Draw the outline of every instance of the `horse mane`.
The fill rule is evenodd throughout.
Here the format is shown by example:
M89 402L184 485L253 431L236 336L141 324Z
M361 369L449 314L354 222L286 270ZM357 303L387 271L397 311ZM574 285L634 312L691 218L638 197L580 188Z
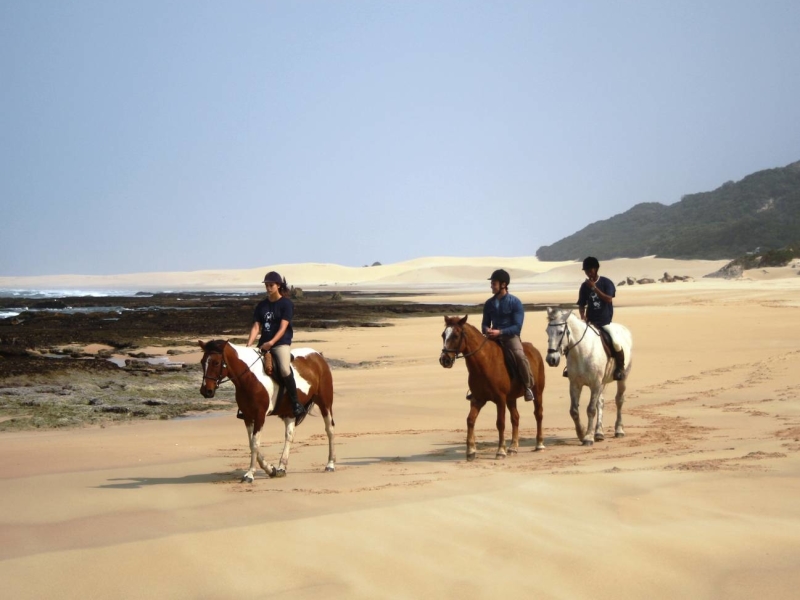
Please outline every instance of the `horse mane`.
M205 347L206 351L217 352L223 352L224 347L228 342L225 340L217 339L219 340L212 340L208 342Z

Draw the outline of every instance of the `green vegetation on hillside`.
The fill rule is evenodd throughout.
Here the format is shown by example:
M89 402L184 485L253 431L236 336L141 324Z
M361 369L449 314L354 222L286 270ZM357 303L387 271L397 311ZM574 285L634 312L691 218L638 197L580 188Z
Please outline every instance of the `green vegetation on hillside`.
M539 247L535 255L542 261L578 260L590 254L602 259L625 257L633 258L654 255L666 258L716 260L745 255L758 248L767 251L789 247L800 238L800 160L785 167L761 171L750 175L737 182L730 181L713 191L688 195L669 207L658 203L642 203L619 215L593 224L551 245Z

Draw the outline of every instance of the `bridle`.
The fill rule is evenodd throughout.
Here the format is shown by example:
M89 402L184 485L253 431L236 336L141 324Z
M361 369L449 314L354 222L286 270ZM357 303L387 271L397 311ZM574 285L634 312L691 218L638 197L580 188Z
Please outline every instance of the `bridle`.
M228 368L224 359L224 355L223 351L212 351L207 353L204 357L203 366L204 364L204 373L203 380L210 380L215 381L217 387L224 383L231 381L231 376L223 377L221 374L223 372ZM206 370L207 356L218 354L222 357L221 360L220 375L216 378L206 375ZM253 365L261 359L261 354L259 353L255 361L247 367L247 369L240 374L237 378L250 370Z
M559 323L549 323L546 328L561 326L565 327L561 333L561 336L555 348L548 348L547 352L548 354L552 353L559 352L565 356L567 356L570 350L576 347L584 338L591 326L589 322L586 322L586 327L580 338L574 344L570 345L571 333L566 321ZM566 345L562 344L566 335L567 341Z
M452 354L454 355L453 359L454 361L460 358L466 358L475 354L481 350L483 346L489 338L485 336L478 348L471 352L463 353L460 350L465 337L465 333L463 325L460 330L460 333L456 350L449 349L443 346L442 353Z
M216 386L219 387L223 383L230 381L230 377L223 377L221 374L227 370L227 365L225 361L223 352L219 351L220 352L210 352L204 357L206 360L203 361L204 373L203 380L210 380L215 381ZM219 372L219 376L215 378L206 374L206 370L207 366L207 357L215 354L219 354L221 358L221 367Z

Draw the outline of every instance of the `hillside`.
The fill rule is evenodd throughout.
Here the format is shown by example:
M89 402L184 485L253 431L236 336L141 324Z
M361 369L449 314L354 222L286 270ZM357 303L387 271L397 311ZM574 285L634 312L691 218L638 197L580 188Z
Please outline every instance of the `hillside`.
M783 167L756 172L737 182L728 181L714 191L686 195L679 202L668 206L658 203L641 203L623 213L606 220L593 223L581 230L551 245L540 247L536 252L537 258L544 261L578 260L587 255L594 255L601 259L632 258L655 255L662 258L719 260L743 255L757 249L768 250L789 246L800 240L800 160Z

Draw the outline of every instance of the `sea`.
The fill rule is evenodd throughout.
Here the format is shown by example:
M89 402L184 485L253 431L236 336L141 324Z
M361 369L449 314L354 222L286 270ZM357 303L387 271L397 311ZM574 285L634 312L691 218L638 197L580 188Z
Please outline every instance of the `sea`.
M216 291L210 292L175 290L166 290L155 292L144 292L136 290L114 289L93 290L89 289L0 289L0 299L4 299L3 306L0 310L0 319L13 318L24 312L47 312L67 314L103 312L115 312L119 314L129 311L149 310L162 307L130 308L119 306L115 306L111 303L96 307L69 307L69 298L87 297L104 298L144 298L153 297L157 294L179 294L187 296L221 297L225 298L251 295L253 292L231 291ZM50 299L60 299L68 306L56 308L49 308L29 307L27 303ZM11 299L20 301L12 304ZM179 310L177 307L163 307Z

